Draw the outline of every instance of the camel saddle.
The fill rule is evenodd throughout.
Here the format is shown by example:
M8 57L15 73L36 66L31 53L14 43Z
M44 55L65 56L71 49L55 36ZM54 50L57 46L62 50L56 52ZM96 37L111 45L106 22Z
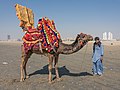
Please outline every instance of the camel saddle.
M42 53L43 48L44 49L49 53L51 53L51 54L56 52L56 50L59 46L59 44L58 44L60 39L60 35L58 31L57 33L57 30L56 30L54 21L49 19L45 17L46 18L39 19L38 23L37 28L32 28L30 25L26 30L26 32L22 39L23 40L24 50L25 48L25 53L29 53L27 52L32 48L36 49L36 50L40 49Z

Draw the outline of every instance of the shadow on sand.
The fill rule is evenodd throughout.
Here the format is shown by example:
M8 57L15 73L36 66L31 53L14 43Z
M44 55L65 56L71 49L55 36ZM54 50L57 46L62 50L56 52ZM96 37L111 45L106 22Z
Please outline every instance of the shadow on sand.
M67 66L65 66L57 68L59 69L59 73L60 77L65 76L63 75L72 76L93 76L93 75L87 72L76 73L72 73L65 67ZM28 75L31 76L39 74L48 74L49 73L48 70L48 65L46 65L42 68L44 69L38 70ZM55 75L55 69L51 70L53 71L52 74Z

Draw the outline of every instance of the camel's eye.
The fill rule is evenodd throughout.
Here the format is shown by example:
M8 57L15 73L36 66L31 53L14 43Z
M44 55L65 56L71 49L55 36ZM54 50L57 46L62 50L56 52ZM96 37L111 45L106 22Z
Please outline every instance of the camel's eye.
M80 40L80 38L77 39Z
M85 38L85 35L83 35L83 38Z

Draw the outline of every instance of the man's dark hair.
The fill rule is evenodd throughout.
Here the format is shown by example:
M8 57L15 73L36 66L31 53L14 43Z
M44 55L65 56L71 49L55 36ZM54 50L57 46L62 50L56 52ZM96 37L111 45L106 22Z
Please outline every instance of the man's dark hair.
M101 42L99 41L97 44L96 41L93 45L93 54L95 51L95 45L98 45L100 47L101 46ZM99 37L95 37L95 41L97 40L101 40L100 39Z
M97 40L101 40L100 39L99 37L95 37L95 41Z

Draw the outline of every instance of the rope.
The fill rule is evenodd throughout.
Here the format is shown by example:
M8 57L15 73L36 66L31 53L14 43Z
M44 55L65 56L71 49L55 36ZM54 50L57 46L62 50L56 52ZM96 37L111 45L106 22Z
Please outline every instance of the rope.
M82 70L85 58L88 46L88 42L86 45L86 47L83 55L83 59L81 63L82 63L80 69L81 67L81 71Z

